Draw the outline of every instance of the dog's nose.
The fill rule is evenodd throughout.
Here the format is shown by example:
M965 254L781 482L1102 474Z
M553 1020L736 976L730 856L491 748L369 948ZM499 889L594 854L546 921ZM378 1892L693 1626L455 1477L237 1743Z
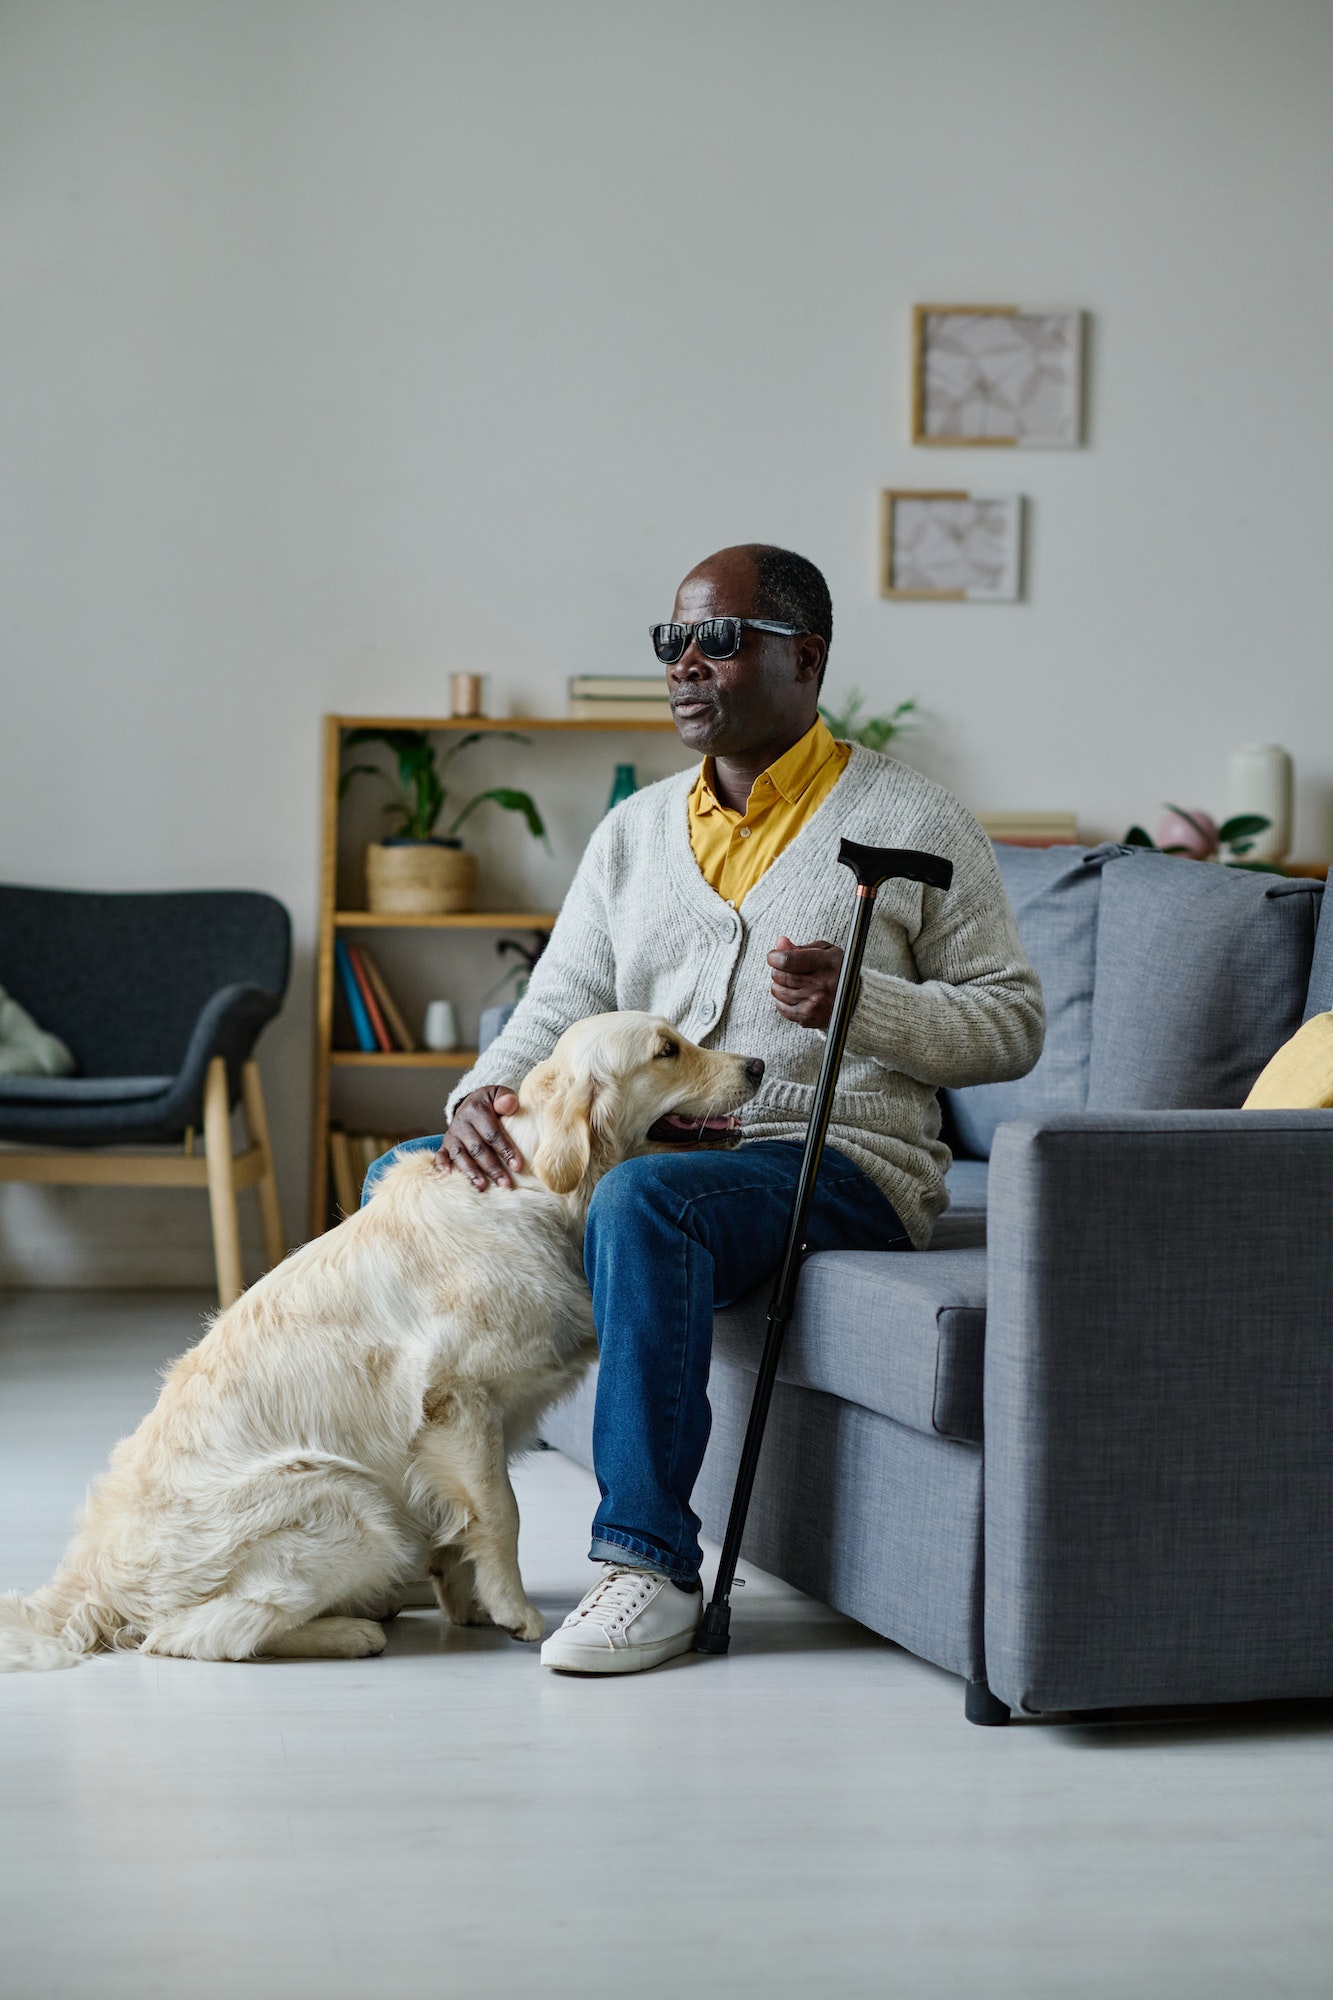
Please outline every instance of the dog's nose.
M765 1074L765 1063L763 1059L757 1058L751 1058L746 1061L745 1067L747 1078L757 1086Z

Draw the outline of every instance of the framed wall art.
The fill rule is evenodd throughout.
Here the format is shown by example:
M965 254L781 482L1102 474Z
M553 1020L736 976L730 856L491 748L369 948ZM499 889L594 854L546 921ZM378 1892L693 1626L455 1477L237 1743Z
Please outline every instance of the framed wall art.
M941 446L1073 447L1082 441L1084 313L1076 309L999 306L920 305L913 308L912 442Z
M880 593L886 598L963 602L1013 602L1020 596L1023 517L1023 503L1020 495L892 489L882 493L880 548Z

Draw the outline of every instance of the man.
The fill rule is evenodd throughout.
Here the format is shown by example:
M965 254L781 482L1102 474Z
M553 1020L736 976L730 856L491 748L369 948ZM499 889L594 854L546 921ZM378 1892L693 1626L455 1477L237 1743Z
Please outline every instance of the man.
M503 1125L517 1087L573 1020L624 1006L665 1014L691 1038L765 1059L765 1083L743 1114L740 1146L630 1159L600 1182L589 1211L584 1255L601 1351L593 1446L601 1496L589 1555L600 1566L592 1589L541 1651L545 1666L593 1674L643 1670L690 1648L701 1613L699 1523L689 1504L710 1428L707 1390L713 1315L776 1270L841 960L852 887L836 856L840 837L936 852L955 864L948 894L897 881L881 889L808 1230L811 1249L924 1247L946 1198L937 1089L1022 1076L1038 1058L1044 1023L1040 986L1023 953L990 846L975 820L949 795L907 766L832 739L816 708L833 626L825 578L804 558L769 546L740 546L710 556L680 584L671 623L653 628L681 740L704 756L699 771L645 788L608 815L592 838L524 1001L451 1098L439 1165L503 1187L521 1163Z

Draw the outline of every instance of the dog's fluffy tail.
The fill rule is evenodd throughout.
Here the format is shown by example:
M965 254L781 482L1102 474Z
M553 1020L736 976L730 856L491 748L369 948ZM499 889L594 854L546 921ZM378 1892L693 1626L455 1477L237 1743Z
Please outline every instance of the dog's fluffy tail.
M101 1623L90 1606L78 1606L73 1616L54 1615L41 1604L42 1593L25 1601L18 1592L0 1593L0 1672L57 1670L77 1665L83 1656L105 1643Z

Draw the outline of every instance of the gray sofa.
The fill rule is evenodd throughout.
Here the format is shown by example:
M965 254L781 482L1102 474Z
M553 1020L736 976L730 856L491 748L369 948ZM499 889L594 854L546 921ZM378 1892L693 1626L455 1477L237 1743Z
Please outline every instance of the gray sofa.
M1025 944L1044 982L1050 1025L1042 1061L1024 1081L944 1094L954 1159L950 1207L926 1253L822 1253L807 1262L780 1373L744 1551L752 1561L966 1680L969 1718L1333 1694L1333 1112L1249 1113L1238 1109L1261 1066L1308 1015L1333 1007L1333 911L1319 924L1323 887L1120 848L998 851ZM722 1534L762 1337L767 1288L718 1318L710 1389L715 1426L695 1502L711 1535ZM589 1464L593 1381L545 1422L546 1441ZM746 1644L741 1599L734 1642Z

